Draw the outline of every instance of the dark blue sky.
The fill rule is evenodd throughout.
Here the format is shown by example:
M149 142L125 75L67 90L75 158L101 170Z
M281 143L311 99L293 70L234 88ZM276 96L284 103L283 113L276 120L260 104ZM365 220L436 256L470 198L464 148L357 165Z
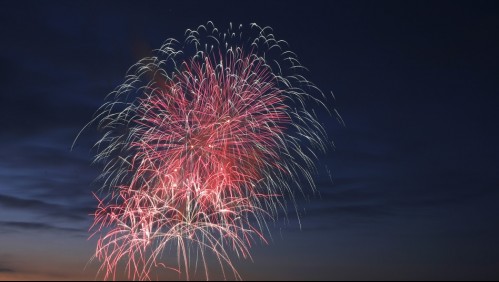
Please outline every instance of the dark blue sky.
M308 78L325 91L333 91L337 99L335 104L347 126L342 128L333 118L322 120L337 147L320 160L333 171L333 184L323 171L317 177L321 195L299 204L303 211L301 232L295 220L275 228L272 244L254 248L254 261L239 262L243 279L499 279L499 158L497 124L499 117L499 2L493 1L230 1L225 2L193 1L1 1L0 17L0 278L63 279L94 278L96 264L85 265L94 251L95 240L87 240L92 211L96 204L91 193L97 187L91 183L98 176L99 166L91 164L91 147L96 138L95 131L86 132L72 152L70 147L79 130L89 121L108 93L121 83L128 67L170 37L182 38L185 30L213 20L217 26L227 26L229 22L273 27L275 36L286 41L310 71Z

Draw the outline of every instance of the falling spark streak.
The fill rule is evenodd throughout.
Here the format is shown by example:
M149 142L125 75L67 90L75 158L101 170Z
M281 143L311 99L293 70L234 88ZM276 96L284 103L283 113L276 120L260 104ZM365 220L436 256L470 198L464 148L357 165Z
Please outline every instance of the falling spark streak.
M209 254L214 255L222 272L236 279L241 279L230 257L251 258L250 248L257 240L267 243L268 223L276 220L280 212L286 212L290 203L296 208L294 194L306 187L316 189L313 178L315 154L309 147L325 152L328 146L325 130L312 114L304 107L326 107L323 101L328 97L298 72L303 69L293 52L286 50L287 42L275 39L269 27L262 28L254 24L221 32L209 21L195 30L186 30L184 43L169 38L161 48L155 51L155 56L142 59L129 70L124 83L108 96L109 100L99 110L93 122L97 122L103 136L96 144L98 152L94 161L105 164L101 175L102 187L91 229L98 240L95 256L101 263L100 270L106 279L116 279L119 264L123 261L129 279L151 280L152 270L169 269L188 280L197 268L203 268L205 278L209 280ZM176 250L177 262L170 266L164 259L169 250Z

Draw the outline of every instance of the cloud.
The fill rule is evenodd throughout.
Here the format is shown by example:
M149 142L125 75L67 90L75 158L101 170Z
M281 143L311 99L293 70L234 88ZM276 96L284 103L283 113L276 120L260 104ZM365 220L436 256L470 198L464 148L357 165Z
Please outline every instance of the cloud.
M91 206L95 204L91 192L92 188L91 184L97 173L96 168L90 166L91 160L89 154L81 151L68 151L74 135L72 130L54 129L41 134L35 133L28 138L20 138L8 144L3 143L3 150L0 150L0 207L30 212L37 217L44 217L74 221L82 221L88 219L92 210Z
M76 228L61 227L44 223L32 222L10 221L0 221L0 227L4 228L4 232L13 231L51 231L51 232L55 231L60 232L60 231L74 233L87 232L84 230Z
M17 272L12 266L12 260L13 256L11 254L5 253L0 253L0 273L12 273Z
M356 204L358 205L338 206L328 206L309 209L304 212L304 216L308 216L312 217L317 216L328 216L326 217L335 216L347 216L370 217L375 217L393 215L389 210L380 205L372 204Z
M45 210L45 209L49 210L58 209L60 208L60 206L43 202L43 201L38 200L26 199L22 199L10 196L0 194L0 205L11 208L19 208L23 209L26 208Z
M301 219L312 222L319 221L306 228L314 230L329 229L348 220L352 223L366 224L376 220L393 219L397 220L434 214L436 209L447 209L496 195L499 191L495 183L499 183L496 177L489 175L483 171L471 171L459 169L441 169L433 171L420 170L410 171L408 175L384 172L374 176L369 176L359 170L359 177L338 177L333 179L333 183L323 182L318 183L318 195L309 197L305 199L298 197L298 214ZM289 207L287 214L288 219L296 220L297 214L293 207Z
M88 219L90 213L92 209L88 207L80 206L67 206L49 203L40 200L28 199L24 199L16 197L5 195L0 194L0 206L7 208L26 211L33 213L31 214L39 215L41 214L47 217L51 218L55 218L64 219L72 221L82 221Z

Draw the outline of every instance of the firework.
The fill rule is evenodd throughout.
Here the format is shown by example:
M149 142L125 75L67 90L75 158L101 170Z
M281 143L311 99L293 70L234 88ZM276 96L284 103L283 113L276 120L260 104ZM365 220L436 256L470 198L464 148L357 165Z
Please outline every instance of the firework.
M100 109L95 119L103 135L96 145L98 149L95 161L104 165L101 177L102 188L97 198L99 203L91 230L99 238L95 256L101 263L100 270L106 279L116 278L118 266L124 264L128 278L144 280L153 279L152 273L160 269L172 270L188 280L193 271L200 269L209 280L209 269L213 264L207 257L213 257L225 276L240 277L232 262L232 257L251 258L250 247L256 242L265 242L269 232L269 223L275 221L280 213L294 206L294 195L306 187L315 189L313 176L315 151L326 150L327 135L313 113L313 107L325 107L323 93L302 75L304 69L293 52L286 49L287 43L274 37L270 28L262 28L255 24L219 30L210 22L193 30L187 30L184 42L169 38L154 56L142 59L129 70L124 83L108 96L108 101ZM175 263L168 262L164 257L176 257Z

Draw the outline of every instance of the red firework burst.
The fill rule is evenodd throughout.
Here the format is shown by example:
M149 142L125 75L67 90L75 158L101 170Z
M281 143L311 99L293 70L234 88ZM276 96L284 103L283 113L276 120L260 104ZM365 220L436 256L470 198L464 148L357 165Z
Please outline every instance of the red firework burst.
M188 32L185 43L178 49L176 40L170 39L158 52L158 56L144 59L138 63L123 85L116 89L113 101L106 103L97 118L105 136L96 144L100 147L96 160L105 164L102 176L106 194L100 198L92 230L100 234L96 254L106 279L115 277L118 264L123 261L130 279L151 279L152 268L164 267L184 274L188 280L193 259L204 269L205 277L209 278L207 256L208 251L213 254L224 273L227 266L236 278L240 278L231 261L231 254L246 258L250 257L249 248L255 240L265 240L268 219L273 219L286 204L286 197L292 196L300 179L306 179L313 189L314 185L311 175L313 151L306 153L301 148L303 142L324 148L322 127L304 107L304 100L312 97L295 84L304 85L309 89L317 89L300 75L283 75L283 68L290 70L301 67L289 51L282 52L282 42L275 40L273 35L254 25L259 34L249 41L243 41L243 27L238 28L238 35L231 29L221 34L212 24ZM172 247L176 249L177 263L170 265L162 262L162 256ZM266 58L273 48L279 49L280 55L288 53L286 58ZM192 55L187 55L192 48Z

